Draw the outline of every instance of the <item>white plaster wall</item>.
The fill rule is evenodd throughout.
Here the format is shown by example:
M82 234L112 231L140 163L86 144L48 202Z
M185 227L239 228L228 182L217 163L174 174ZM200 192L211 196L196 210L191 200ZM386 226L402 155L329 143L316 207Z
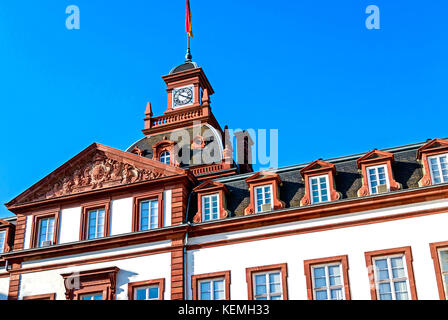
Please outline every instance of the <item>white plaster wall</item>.
M60 215L59 244L68 243L72 242L79 241L80 224L81 214L81 207L75 207L71 208L62 209Z
M9 285L9 277L5 277L7 278L0 278L0 300L6 300L8 299Z
M31 215L29 216L27 216L25 228L24 243L24 249L29 249L31 245L31 236L33 224L33 216Z
M304 260L342 255L348 255L349 265L349 276L351 295L352 299L370 299L370 288L364 253L368 251L386 249L407 246L411 246L413 257L413 267L418 297L420 299L439 299L433 262L429 250L429 243L448 240L447 226L448 222L448 213L438 214L359 226L290 236L189 251L187 271L188 275L188 294L191 299L191 275L213 272L231 270L231 299L247 299L247 288L245 268L249 267L283 263L288 263L288 291L290 299L307 299L306 284L303 264ZM307 223L292 223L276 227L260 228L254 231L248 231L234 232L228 235L218 235L203 237L199 240L208 241L242 237L255 233L270 233L286 229L298 229ZM358 215L358 219L376 215L378 210ZM346 219L353 219L353 215L343 218L329 218L324 220L334 222ZM439 206L442 202L438 201L429 205L433 207ZM200 243L197 237L188 243ZM382 209L381 215L388 215ZM391 212L397 212L395 207ZM315 223L311 220L308 224Z
M99 254L89 254L74 256L67 258L62 258L57 261L52 260L53 263L73 262L73 266L32 273L25 273L21 275L19 294L19 300L25 296L52 293L56 293L56 299L61 300L65 300L65 288L61 274L115 266L120 269L117 279L117 285L116 300L128 300L127 291L129 282L141 281L154 279L165 278L165 288L164 299L170 299L171 265L171 253L163 253L132 258L85 265L76 265L76 261L81 262L86 259L93 258L100 256L111 256L110 252L104 251ZM167 246L169 242L164 241L153 244L141 245L127 248L114 250L115 255L127 252L138 252L144 250ZM43 260L30 263L24 264L24 268L40 265L48 265L48 261Z
M164 224L162 224L166 227L171 226L171 219L172 211L171 212L172 205L172 191L170 190L165 190L164 193L164 206L163 210L164 214Z
M111 201L111 214L110 219L111 227L110 234L113 235L123 234L132 232L132 214L133 198L132 197L128 198L125 198Z

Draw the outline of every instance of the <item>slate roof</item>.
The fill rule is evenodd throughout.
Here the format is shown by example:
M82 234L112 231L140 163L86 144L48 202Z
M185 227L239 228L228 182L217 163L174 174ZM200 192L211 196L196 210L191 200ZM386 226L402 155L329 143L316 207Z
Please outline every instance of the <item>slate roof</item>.
M393 173L395 180L401 184L403 190L418 188L418 182L423 177L422 165L417 161L416 157L418 148L427 142L421 143L383 150L394 154L394 162L392 166ZM335 164L336 170L335 182L337 191L341 193L341 198L339 201L346 199L358 198L357 191L362 187L362 177L355 161L366 153L343 157L323 160ZM300 201L304 195L305 191L305 187L303 179L299 171L310 163L280 168L276 171L279 175L283 183L280 189L280 199L285 202L287 208L300 207ZM244 216L244 210L249 204L249 199L250 195L245 179L255 173L251 173L216 179L218 181L225 184L229 191L227 198L227 209L231 212L230 216ZM191 203L195 203L195 205L191 205L188 214L189 222L197 211L196 205L197 199L193 194Z

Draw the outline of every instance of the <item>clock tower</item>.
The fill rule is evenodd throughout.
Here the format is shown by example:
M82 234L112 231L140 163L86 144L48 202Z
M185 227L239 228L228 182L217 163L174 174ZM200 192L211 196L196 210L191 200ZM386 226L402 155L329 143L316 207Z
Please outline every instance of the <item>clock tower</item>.
M214 92L202 68L192 61L188 59L182 64L172 69L169 74L161 77L166 82L167 100L167 108L165 112L162 116L153 117L151 106L149 103L145 115L145 126L143 133L147 136L157 133L170 131L175 129L191 127L193 122L208 123L222 134L222 130L211 111L210 104L210 97Z
M168 75L162 77L167 86L168 99L167 112L171 112L182 109L199 107L204 103L209 104L208 97L214 93L214 92L203 70L194 62L186 61L185 63L172 69Z

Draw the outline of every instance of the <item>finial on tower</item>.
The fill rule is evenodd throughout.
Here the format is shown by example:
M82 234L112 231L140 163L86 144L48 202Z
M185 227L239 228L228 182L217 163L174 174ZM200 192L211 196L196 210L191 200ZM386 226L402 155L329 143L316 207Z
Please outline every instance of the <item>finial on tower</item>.
M187 50L186 57L185 55L186 61L184 62L191 62L192 60L192 56L190 50L190 37L193 37L193 34L191 22L191 14L189 0L187 0L186 9L186 19L185 32L187 33L188 41Z

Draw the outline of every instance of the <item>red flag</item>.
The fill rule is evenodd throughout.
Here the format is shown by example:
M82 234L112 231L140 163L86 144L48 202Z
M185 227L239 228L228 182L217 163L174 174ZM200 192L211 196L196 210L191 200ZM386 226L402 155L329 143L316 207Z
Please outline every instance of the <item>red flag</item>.
M186 21L185 32L189 34L188 35L189 37L193 37L193 33L191 23L191 14L189 0L187 0L186 7Z

